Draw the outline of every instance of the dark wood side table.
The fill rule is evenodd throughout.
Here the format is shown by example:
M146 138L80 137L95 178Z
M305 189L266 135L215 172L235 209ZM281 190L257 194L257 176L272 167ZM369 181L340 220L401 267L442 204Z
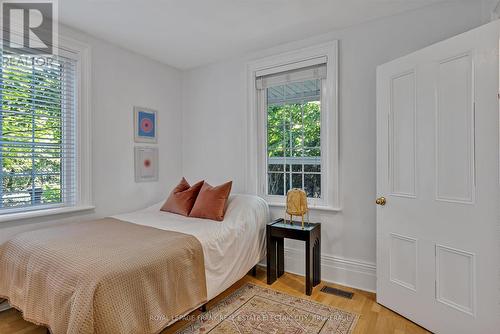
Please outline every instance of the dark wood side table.
M307 295L311 295L313 287L319 284L321 280L320 254L321 254L321 223L306 223L303 230L301 222L293 221L285 221L282 217L268 224L266 228L267 248L267 284L271 284L284 273L284 238L305 241L306 257L305 284L305 291Z

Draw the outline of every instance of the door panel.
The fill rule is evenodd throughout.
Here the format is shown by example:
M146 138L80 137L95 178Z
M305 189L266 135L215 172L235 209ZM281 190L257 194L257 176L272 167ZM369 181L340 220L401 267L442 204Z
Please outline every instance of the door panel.
M468 53L440 61L438 65L438 73L436 95L436 121L437 125L436 140L436 171L437 175L436 190L437 199L469 203L473 201L474 150L473 133L473 101L472 56Z
M416 92L415 71L411 71L396 76L391 79L391 97L390 106L391 110L390 129L390 155L391 193L394 195L407 196L412 197L416 196L415 187L415 169L416 143L415 139L416 131Z
M461 250L451 248L441 245L436 245L436 297L438 301L444 304L470 315L474 316L475 312L475 283L474 279L475 275L474 254Z
M500 261L498 233L499 171L498 64L499 23L494 22L380 66L377 72L377 193L387 199L386 206L377 206L377 301L432 331L439 333L497 333L500 326L498 303L500 299L497 277Z
M390 257L389 270L389 277L391 281L413 291L417 291L417 240L409 237L391 233Z

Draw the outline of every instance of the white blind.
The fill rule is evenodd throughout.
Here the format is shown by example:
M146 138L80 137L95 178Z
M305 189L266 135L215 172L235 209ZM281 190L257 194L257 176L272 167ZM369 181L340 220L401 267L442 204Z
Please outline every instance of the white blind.
M325 79L327 74L327 69L326 64L320 64L318 65L310 66L303 68L272 74L260 76L256 76L256 89L265 89L274 86L286 84L296 82L308 80Z
M4 50L1 54L0 83L0 164L1 168L0 181L0 212L21 211L46 207L63 206L73 206L76 202L77 191L76 174L76 119L77 89L76 85L77 65L76 60L60 56L17 55Z

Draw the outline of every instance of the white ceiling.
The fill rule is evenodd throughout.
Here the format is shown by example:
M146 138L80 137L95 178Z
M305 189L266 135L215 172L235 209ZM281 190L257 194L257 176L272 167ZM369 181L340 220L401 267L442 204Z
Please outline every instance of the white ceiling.
M181 69L187 69L237 55L309 37L381 17L392 15L445 0L59 0L59 18L65 24L144 55Z

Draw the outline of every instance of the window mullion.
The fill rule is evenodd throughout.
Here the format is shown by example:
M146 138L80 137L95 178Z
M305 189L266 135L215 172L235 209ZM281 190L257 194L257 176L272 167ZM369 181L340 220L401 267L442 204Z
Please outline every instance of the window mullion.
M305 102L301 103L301 128L302 136L301 155L301 168L302 188L305 192L305 176L304 174L305 170L304 161L305 141L304 121L304 103Z
M291 161L293 161L293 152L292 154L293 148L293 140L292 135L293 121L292 108L289 108L289 127L288 131L289 135L289 149ZM288 172L289 180L288 185L290 190L292 187L292 165L290 164L289 170ZM285 190L285 194L287 193Z
M283 114L282 122L283 126L283 191L286 196L286 146L287 148L286 143L286 114ZM283 113L285 112L284 110Z
M0 123L0 142L1 140L0 147L0 208L3 208L4 187L3 183L4 179L3 164L3 153L4 149L3 138L3 82L3 66L0 66ZM0 51L0 64L3 64L3 52Z
M65 75L65 64L62 64L59 76L61 93L61 103L60 107L61 109L60 113L61 121L61 139L60 143L61 161L59 166L60 176L60 199L64 204L68 204L68 193L67 188L70 184L67 179L69 176L67 163L70 161L67 158L67 150L69 150L69 147L65 147L65 143L68 129L67 118L68 117L66 108L67 108L66 102L67 96L62 92L66 92ZM72 150L69 152L73 153Z
M35 129L36 125L35 118L35 103L34 99L36 94L34 86L34 79L35 75L34 73L35 69L34 66L34 62L32 62L31 71L30 85L31 93L31 104L30 106L31 110L32 128L32 132L31 159L32 164L31 173L31 197L32 195L31 203L32 205L36 204L35 180L35 172L36 174L35 165Z

